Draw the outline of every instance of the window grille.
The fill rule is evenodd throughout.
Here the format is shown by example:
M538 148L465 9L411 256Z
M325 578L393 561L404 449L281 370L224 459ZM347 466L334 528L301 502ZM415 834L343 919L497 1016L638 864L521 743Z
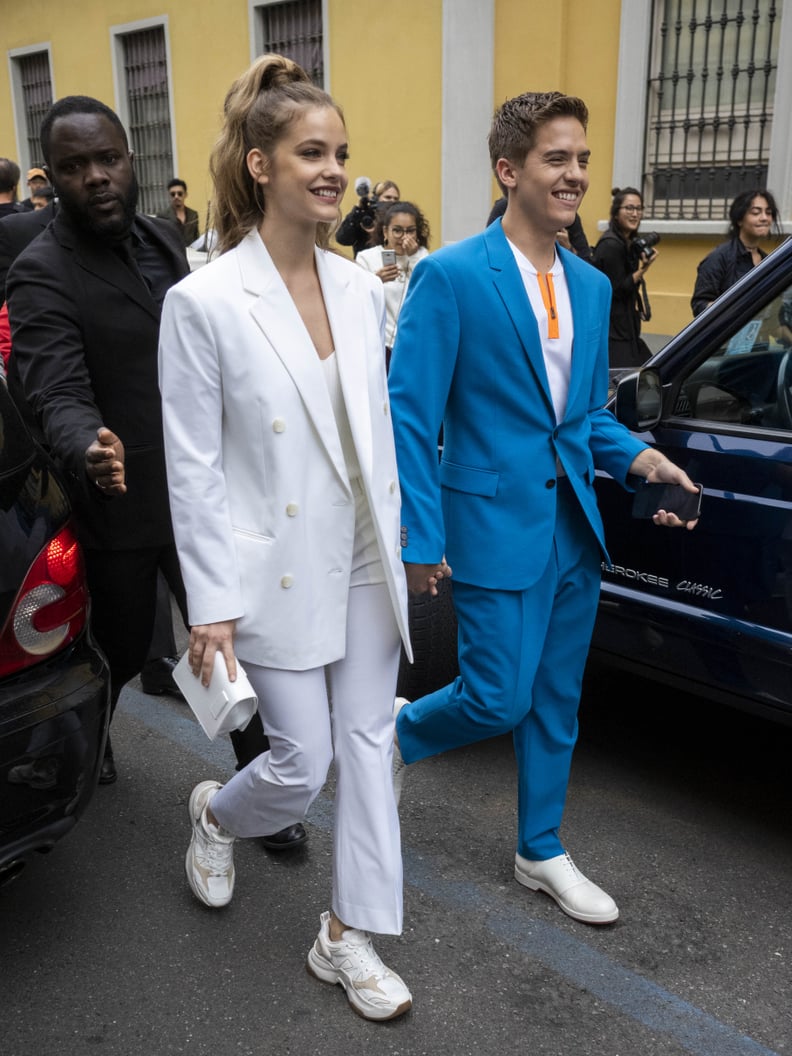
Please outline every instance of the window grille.
M314 84L322 87L324 82L322 7L321 0L289 0L282 2L258 6L259 28L259 38L261 42L261 53L271 52L285 55L295 61L307 72Z
M158 26L120 36L125 78L130 146L135 155L135 168L139 185L139 210L152 214L168 207L167 182L174 176L165 34L164 27Z
M646 156L643 188L648 215L656 219L725 219L732 199L743 190L765 186L768 170L779 37L777 5L769 0L654 0L654 32L649 82Z
M18 57L14 60L17 67L17 81L21 94L26 150L25 157L30 164L22 164L23 176L28 167L40 167L43 163L40 144L40 128L44 117L53 104L52 85L48 51L40 51Z

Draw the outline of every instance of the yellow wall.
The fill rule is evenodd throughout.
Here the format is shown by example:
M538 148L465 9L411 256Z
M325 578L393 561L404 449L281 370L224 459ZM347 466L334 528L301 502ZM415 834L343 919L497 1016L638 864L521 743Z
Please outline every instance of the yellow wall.
M403 198L416 203L428 219L433 233L431 247L440 245L441 214L442 0L399 0L398 4L370 7L348 0L329 0L330 91L344 109L350 145L350 185L343 204L344 213L356 202L352 184L357 176L366 175L373 181L392 178L398 185Z
M59 0L37 0L37 27L47 27L45 32L33 27L28 6L21 4L8 11L5 4L2 17L4 48L9 50L46 42L50 42L56 98L75 93L93 96L115 108L110 28L167 15L179 174L189 185L189 204L199 212L203 229L210 188L208 156L219 128L223 97L232 80L249 64L248 5L242 0L223 5L221 18L216 5L185 0L163 4L162 0L79 0L79 18L75 18L74 7ZM6 62L0 80L0 128L2 132L1 154L14 154L13 118ZM24 182L19 194L25 194Z
M221 5L187 1L160 5L160 11L168 8L172 68L173 98L180 175L188 184L190 205L199 211L202 231L205 225L206 205L212 193L208 165L209 155L221 125L223 101L230 84L249 66L250 53L247 4L239 0Z
M397 4L372 6L353 0L328 0L329 89L344 108L351 145L350 177L393 178L404 196L418 203L431 222L434 246L441 244L442 36L443 0L402 0ZM210 189L208 158L219 124L223 98L230 83L249 63L250 49L247 0L229 0L219 8L208 0L79 0L79 19L63 0L38 0L35 29L26 4L3 5L3 50L51 42L56 94L87 93L114 105L109 27L167 15L179 175L189 183L189 202L204 220ZM495 0L494 105L523 91L558 89L581 96L590 108L591 186L580 212L590 242L597 243L599 222L607 218L611 190L621 0L558 0L551 5L523 0ZM690 321L689 301L698 262L720 239L663 236L659 257L647 277L654 318L644 327L647 334L671 334ZM13 122L7 61L0 68L0 154L14 156ZM355 201L351 186L342 207L346 212ZM651 219L644 220L643 229L651 231ZM492 198L499 196L493 181Z
M554 5L527 4L522 0L497 0L495 35L495 105L522 92L558 90L584 98L590 113L588 140L592 153L589 190L579 213L590 243L597 242L597 221L607 215L610 202L612 156L614 136L613 119L617 82L620 0L559 0Z

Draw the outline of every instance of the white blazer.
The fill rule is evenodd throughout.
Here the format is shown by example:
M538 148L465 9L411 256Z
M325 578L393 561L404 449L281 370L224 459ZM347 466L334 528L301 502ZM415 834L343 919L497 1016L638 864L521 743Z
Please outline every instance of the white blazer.
M326 664L345 656L346 617L356 512L322 365L296 307L256 229L236 247L179 282L165 297L160 334L160 371L167 469L173 524L193 625L236 619L235 653L243 662L301 671ZM383 284L342 257L316 249L316 263L334 341L341 386L393 608L406 651L411 658L407 616L407 592L400 547L400 499L383 350Z

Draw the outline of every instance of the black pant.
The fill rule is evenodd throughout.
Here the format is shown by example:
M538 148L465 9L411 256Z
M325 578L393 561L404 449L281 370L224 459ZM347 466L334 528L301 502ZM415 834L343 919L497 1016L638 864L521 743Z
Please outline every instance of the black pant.
M111 676L111 702L113 709L125 684L139 673L149 653L157 605L157 582L160 569L175 598L187 625L186 596L175 547L171 544L163 547L150 547L131 550L106 550L86 549L85 554L87 576L91 599L91 624L94 636L108 659Z

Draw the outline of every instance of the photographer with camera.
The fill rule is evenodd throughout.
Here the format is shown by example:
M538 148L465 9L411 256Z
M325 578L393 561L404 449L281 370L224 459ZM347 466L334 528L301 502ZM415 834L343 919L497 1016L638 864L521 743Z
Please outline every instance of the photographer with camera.
M644 277L647 270L658 256L654 248L661 238L654 232L638 237L643 208L643 199L640 191L631 187L613 189L609 225L594 249L594 262L609 278L612 288L609 339L609 364L611 368L641 366L649 357L650 351L640 336L641 320L648 321L651 315Z
M354 256L367 247L373 244L372 239L377 223L377 211L380 206L386 206L400 200L400 192L398 186L391 180L379 181L372 190L369 177L361 176L356 179L354 186L359 198L358 202L342 221L334 237L339 245L352 247Z

